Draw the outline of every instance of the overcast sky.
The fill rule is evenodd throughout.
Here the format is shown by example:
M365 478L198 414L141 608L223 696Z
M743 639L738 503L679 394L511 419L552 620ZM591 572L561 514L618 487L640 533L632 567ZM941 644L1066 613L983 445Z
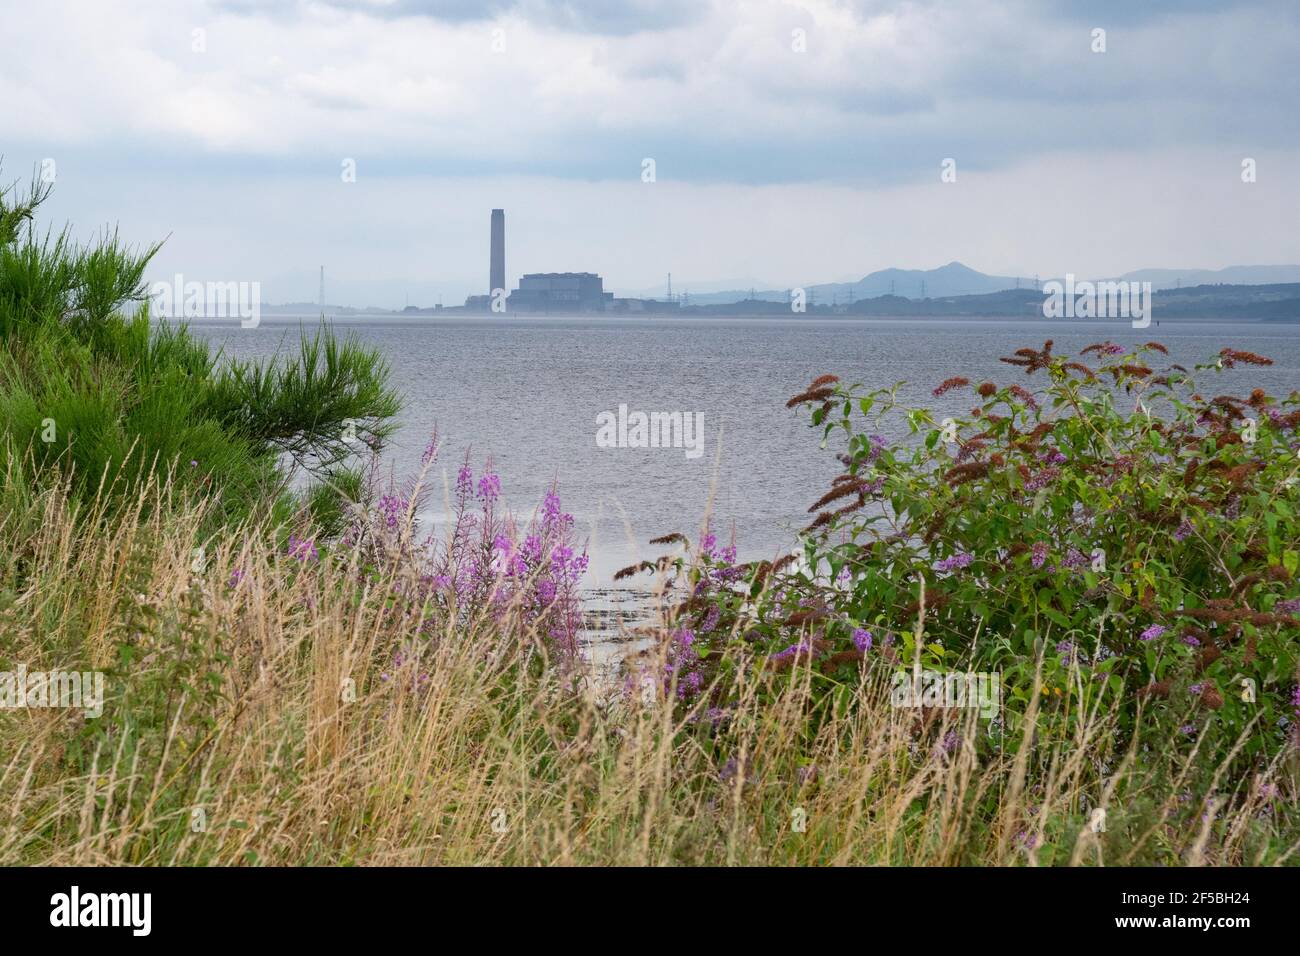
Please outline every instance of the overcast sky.
M882 267L930 268L955 259L989 273L1109 275L1144 267L1197 268L1300 262L1300 4L1198 0L864 2L340 0L0 0L0 146L5 180L23 178L51 158L57 185L46 218L88 235L109 222L134 242L168 237L153 274L204 280L261 280L267 301L316 297L316 270L324 263L330 283L372 279L374 305L421 304L440 291L448 305L487 286L489 209L506 208L508 281L527 271L597 271L619 292L656 288L670 270L676 287L707 291L707 280L779 287L852 279ZM1242 182L1243 159L1255 159L1256 182ZM955 160L956 182L941 181L943 160ZM643 182L644 160L654 159L655 182Z

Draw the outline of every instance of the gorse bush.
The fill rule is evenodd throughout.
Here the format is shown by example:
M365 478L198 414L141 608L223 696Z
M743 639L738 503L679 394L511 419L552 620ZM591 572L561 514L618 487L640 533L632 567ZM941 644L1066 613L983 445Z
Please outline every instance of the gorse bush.
M829 705L849 692L863 667L878 667L897 681L909 669L998 673L1004 696L996 722L1003 733L1021 728L1032 695L1041 710L1036 732L1066 740L1099 712L1116 712L1115 732L1130 735L1144 708L1159 733L1146 741L1237 757L1243 769L1292 751L1300 721L1297 663L1300 658L1300 487L1300 395L1277 400L1258 388L1243 395L1201 393L1188 369L1160 366L1167 349L1155 342L1130 351L1106 341L1089 347L1076 359L1054 355L1051 341L1003 360L1043 380L1037 388L954 377L934 388L935 395L969 390L973 404L966 416L938 421L928 410L903 408L894 388L872 389L823 375L788 404L808 408L825 444L838 437L844 470L815 504L799 557L738 567L706 547L700 561L680 568L690 599L678 610L669 674L685 700L712 693L711 706L726 708L708 682L736 662L729 646L757 648L770 669L811 668ZM1267 358L1226 348L1196 375L1271 364ZM881 437L901 421L912 439L892 444Z
M327 327L302 335L298 352L262 364L223 360L185 328L150 322L146 304L129 317L122 310L145 300L144 272L159 246L137 251L124 246L114 232L87 248L78 247L65 232L41 238L32 223L34 211L50 193L37 182L25 194L0 190L0 377L0 457L21 489L56 470L74 476L74 493L83 494L105 484L115 498L128 501L158 468L173 473L176 493L217 496L218 506L209 512L212 522L231 522L260 509L286 516L296 505L289 493L295 472L327 489L345 488L361 452L390 435L400 405L378 352L350 339L341 343ZM323 506L331 495L308 489L303 500Z

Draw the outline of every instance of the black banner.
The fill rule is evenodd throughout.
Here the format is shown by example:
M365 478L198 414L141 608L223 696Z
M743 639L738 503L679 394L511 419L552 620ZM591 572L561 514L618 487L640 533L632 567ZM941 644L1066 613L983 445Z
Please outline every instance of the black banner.
M583 933L610 931L610 943L652 923L676 935L699 923L712 936L749 936L776 922L821 923L834 914L901 933L910 923L922 934L960 932L973 941L984 931L1002 934L1011 926L1024 941L1099 938L1185 939L1192 934L1229 945L1241 934L1262 930L1277 933L1290 923L1282 901L1293 896L1293 873L1283 869L831 870L732 870L266 869L0 869L0 906L7 943L34 936L112 939L128 945L151 942L323 942L335 947L438 926L457 935L470 931L490 945L496 933L553 933L571 919Z

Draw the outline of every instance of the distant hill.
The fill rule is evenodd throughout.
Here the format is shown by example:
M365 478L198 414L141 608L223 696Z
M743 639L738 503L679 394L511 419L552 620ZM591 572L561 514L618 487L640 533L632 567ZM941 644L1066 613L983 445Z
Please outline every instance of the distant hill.
M809 288L818 302L847 301L889 295L913 299L976 295L1014 289L1018 284L1023 288L1033 288L1033 278L987 275L955 261L934 269L924 270L890 268L870 273L855 283L832 283L815 285Z
M914 299L978 294L1023 287L1033 288L1033 278L987 275L955 261L937 268L926 270L889 268L873 272L854 282L822 283L803 287L812 301L819 305L845 302L887 295ZM732 289L709 293L689 293L689 302L693 305L711 305L749 300L787 302L790 294L786 289Z
M1152 314L1156 320L1167 318L1286 321L1300 321L1300 283L1256 285L1236 285L1220 283L1153 291ZM856 300L852 304L833 307L830 301L809 302L805 314L821 316L839 314L901 318L914 317L1041 317L1045 297L1043 292L1030 287L968 295L942 296L919 299L889 294ZM710 305L692 305L681 310L682 314L715 315L791 315L788 303L756 299Z
M1170 289L1216 284L1228 284L1257 286L1300 283L1300 265L1260 265L1256 266L1233 266L1218 270L1191 269L1187 270L1145 269L1127 273L1117 278L1133 281L1151 281L1155 290Z
M1165 317L1251 319L1274 321L1300 321L1300 282L1253 285L1240 285L1224 283L1205 284L1177 289L1166 289L1155 294L1153 304L1153 315L1158 318Z
M857 282L821 283L803 287L815 305L843 304L890 295L911 300L971 296L1020 289L1035 290L1035 277L986 274L955 261L937 268L926 270L889 268L870 273ZM1261 286L1300 283L1300 265L1263 265L1259 266L1233 266L1218 270L1190 269L1140 269L1107 279L1151 282L1154 291L1222 284ZM709 305L739 303L746 300L780 302L789 301L789 290L732 288L723 291L688 294L689 305ZM1038 283L1064 278L1059 276L1040 276ZM1077 275L1076 281L1087 279L1099 281L1096 277Z

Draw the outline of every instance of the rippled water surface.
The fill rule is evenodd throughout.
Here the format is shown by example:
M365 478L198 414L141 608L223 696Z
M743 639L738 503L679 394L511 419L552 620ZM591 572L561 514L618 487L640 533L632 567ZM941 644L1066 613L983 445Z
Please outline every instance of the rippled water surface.
M1058 354L1107 338L1124 345L1158 339L1171 350L1171 360L1190 366L1229 346L1270 356L1276 365L1225 372L1221 392L1262 386L1280 396L1300 387L1300 325L1180 322L1135 331L1124 322L972 320L511 318L466 316L445 319L353 319L334 322L380 348L392 366L393 382L408 402L389 453L399 474L415 470L429 432L436 426L443 440L439 474L453 476L466 449L477 472L488 457L501 476L504 500L515 513L531 513L553 480L590 545L592 586L605 586L616 569L660 550L646 546L647 539L676 529L694 535L710 506L720 539L734 529L742 558L768 557L794 544L794 531L808 523L807 510L839 467L801 413L785 409L785 401L818 374L831 373L878 387L905 380L904 397L947 414L970 408L969 392L932 399L929 390L948 376L1026 382L1024 372L998 362L998 357L1052 337ZM703 455L689 459L681 448L600 448L596 443L597 416L622 404L632 411L702 412L705 432ZM255 330L212 321L195 327L233 357L264 357L295 345L300 321L312 328L318 319L265 318Z

